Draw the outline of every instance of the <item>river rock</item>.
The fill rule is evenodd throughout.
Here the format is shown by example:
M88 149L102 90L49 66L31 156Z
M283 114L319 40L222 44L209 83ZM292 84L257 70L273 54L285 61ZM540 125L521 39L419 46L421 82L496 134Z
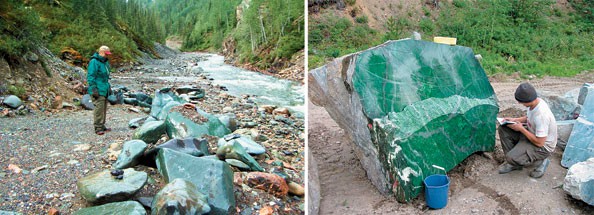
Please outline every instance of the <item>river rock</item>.
M262 146L251 139L251 137L247 137L239 134L229 134L231 135L227 135L223 138L218 139L218 147L221 147L225 145L232 144L235 142L239 143L240 145L244 147L245 151L249 154L257 155L266 153L266 149Z
M155 149L162 149L166 148L169 149L194 156L198 157L210 155L208 148L208 141L203 138L195 138L191 137L184 139L172 139L166 142L155 147Z
M239 160L233 159L225 159L225 162L232 166L236 167L241 170L250 170L251 168L246 164Z
M74 211L74 215L110 215L114 214L145 215L146 211L143 206L139 203L135 201L125 201L123 202L116 202L88 208L83 208L75 212Z
M252 187L263 190L278 197L282 197L288 195L289 188L285 180L281 177L275 174L260 172L250 172L247 176L247 184Z
M211 209L208 203L207 197L203 194L199 192L197 187L191 182L181 178L176 178L168 184L160 191L156 195L153 201L151 209L151 214L207 214Z
M211 209L210 214L228 214L235 210L235 197L233 191L233 173L228 164L219 160L196 157L168 149L163 149L159 151L157 158L157 167L159 171L164 177L166 181L170 182L177 178L181 178L190 181L197 187L198 191L208 196L208 202Z
M130 120L128 124L129 128L135 129L139 127L146 121L148 117L141 117L139 118L135 118Z
M147 145L144 141L140 140L131 140L124 143L122 150L118 157L116 162L113 164L114 168L118 169L122 169L135 166L139 161L138 159L142 156L144 152L147 147Z
M89 110L93 110L95 107L91 100L91 95L88 94L84 94L81 100L81 105L84 109Z
M149 122L145 122L141 127L137 129L133 136L133 139L139 139L149 144L154 144L161 138L162 134L166 134L166 125L164 121L153 121Z
M166 117L170 108L181 104L184 102L182 99L177 96L172 92L171 92L170 88L162 88L164 89L157 90L155 93L155 97L152 102L151 111L150 115L158 119L162 120L166 119L160 117ZM165 109L166 105L169 109Z
M3 104L4 104L11 108L15 109L22 105L22 101L16 96L12 95L10 95L3 100Z
M101 204L127 200L140 190L147 182L147 173L129 168L130 169L124 169L123 179L120 180L116 179L111 175L109 170L105 170L90 175L80 179L77 183L78 189L82 197L89 202L93 204Z
M338 58L324 66L310 71L308 75L309 99L315 104L324 107L329 114L351 138L355 144L355 152L372 183L376 186L381 193L394 195L399 202L408 202L423 191L423 179L428 176L450 170L467 157L477 151L493 151L495 144L495 119L499 109L494 91L483 69L470 48L461 46L453 46L418 40L405 39L396 41L389 41L381 45L359 52Z
M577 163L570 167L564 180L563 189L570 195L574 198L584 201L590 205L594 206L594 158L589 158L588 160L581 162Z
M220 137L230 133L229 129L223 125L218 118L203 111L199 110L197 113L207 120L203 122L194 122L189 119L184 117L181 113L177 112L171 112L167 118L166 122L167 124L167 133L171 138L175 138L182 139L190 137L201 137L205 135L208 135Z
M237 131L237 121L235 115L236 114L225 114L221 115L218 115L217 118L232 132L234 132L236 129Z
M594 94L588 94L584 102L583 109L573 126L571 134L568 140L567 145L563 154L561 162L561 165L568 168L576 163L584 161L594 156L594 135Z
M256 171L264 171L264 170L253 157L248 154L245 150L243 146L236 141L234 141L233 144L227 144L220 147L218 149L216 153L217 157L221 160L230 159L236 159L246 164L250 167L251 170Z
M295 182L292 181L287 184L288 185L289 193L293 194L294 195L300 196L304 196L305 192L305 191L304 187L299 184Z

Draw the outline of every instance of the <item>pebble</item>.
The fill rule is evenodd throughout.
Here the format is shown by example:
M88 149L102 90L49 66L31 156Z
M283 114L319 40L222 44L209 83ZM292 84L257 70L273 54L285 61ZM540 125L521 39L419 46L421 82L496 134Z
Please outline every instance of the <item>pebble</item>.
M46 194L45 197L47 199L51 199L60 197L61 196L57 193L49 193L51 194Z
M32 173L35 173L45 169L48 168L48 165L45 165L38 167L32 170Z
M477 209L472 209L471 212L473 213L477 213L480 211Z
M64 193L60 195L60 200L64 200L69 199L75 197L75 194L69 193Z
M89 144L78 144L77 146L76 144L73 150L74 151L87 151L91 149L91 145Z
M77 160L71 160L67 162L67 164L74 165L79 164L79 161Z

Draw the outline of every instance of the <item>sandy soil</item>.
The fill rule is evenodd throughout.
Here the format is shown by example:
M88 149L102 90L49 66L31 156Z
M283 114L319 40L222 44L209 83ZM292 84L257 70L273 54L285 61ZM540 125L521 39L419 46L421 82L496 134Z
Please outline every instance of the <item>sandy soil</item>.
M563 150L557 148L551 159L551 163L545 175L539 179L529 178L530 168L501 175L497 173L498 166L504 159L498 136L496 142L496 151L473 154L448 173L451 181L448 203L445 209L435 210L427 208L423 194L408 204L398 203L394 198L381 195L367 178L353 150L355 146L342 129L337 125L323 108L309 103L309 130L308 146L318 163L321 191L320 214L367 214L396 213L417 214L421 213L438 214L588 214L594 213L594 207L588 205L567 195L561 188L567 170L559 165ZM491 81L500 103L500 115L508 115L514 113L521 113L521 106L513 99L513 93L520 81L512 77L492 77ZM566 92L579 87L582 83L594 81L592 72L572 78L561 78L547 77L530 81L536 88L562 95Z

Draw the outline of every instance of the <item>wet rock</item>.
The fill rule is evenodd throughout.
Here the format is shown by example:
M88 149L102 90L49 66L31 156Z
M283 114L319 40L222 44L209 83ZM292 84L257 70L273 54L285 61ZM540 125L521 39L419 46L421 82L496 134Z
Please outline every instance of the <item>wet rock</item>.
M277 115L279 114L284 115L290 116L290 112L289 109L285 108L276 108L278 109L274 109L272 113L272 114Z
M208 146L208 141L203 138L194 138L190 138L182 139L172 139L164 143L159 145L147 152L145 156L150 160L154 160L160 150L165 148L179 152L197 157L205 156L209 155ZM148 167L149 166L155 166L149 163Z
M585 99L582 112L574 124L564 152L561 161L561 165L565 167L571 167L573 164L587 160L589 158L594 157L594 137L594 114L594 94L589 94Z
M201 137L206 134L213 136L221 137L231 132L228 128L223 125L218 118L200 110L199 109L198 114L207 119L207 121L199 123L194 122L189 119L184 117L180 112L174 112L170 113L166 121L167 125L167 133L171 138L175 138L182 139L190 137Z
M191 182L181 178L178 178L173 180L157 193L152 204L152 214L205 214L211 211L209 204L208 206L207 196L199 192L197 187Z
M166 125L164 121L153 121L149 122L145 122L141 127L136 130L133 136L133 139L138 139L142 140L146 143L150 144L154 144L160 139L162 135L166 133Z
M138 118L135 118L130 120L128 124L129 128L133 128L134 129L139 127L146 121L148 117L142 117Z
M142 156L144 152L147 147L147 145L144 141L140 140L131 140L124 143L122 150L118 157L116 162L113 164L114 168L118 169L122 169L135 166L139 161L138 159Z
M250 154L257 155L262 154L266 152L266 149L262 146L254 141L249 137L243 136L239 134L229 134L231 135L227 135L223 138L218 139L218 147L223 147L221 146L232 144L235 142L239 143L240 145L244 147L245 151Z
M163 149L159 151L157 158L157 167L159 171L164 177L166 181L170 182L177 178L181 178L192 182L198 189L198 191L209 196L208 201L211 208L211 214L228 214L235 210L235 197L233 191L233 173L228 164L219 160L196 157L168 149Z
M22 215L22 214L17 212L9 211L0 210L0 214L3 215Z
M222 160L227 159L236 159L241 161L249 166L251 170L256 171L264 171L264 170L253 157L248 154L245 150L243 146L236 141L235 141L231 144L224 145L220 147L219 148L216 153L217 157Z
M292 181L287 184L288 186L289 191L288 192L294 195L300 196L304 196L305 192L304 187L299 184L295 182Z
M355 151L371 181L381 193L394 195L399 202L408 202L423 191L422 181L427 176L450 170L467 157L477 151L493 151L495 144L495 119L499 109L497 103L495 94L483 69L470 48L461 46L451 46L426 41L405 39L396 41L390 41L372 48L336 59L324 66L309 72L308 82L309 98L313 103L324 107L329 114L356 144Z
M4 104L11 108L15 109L22 105L22 101L16 96L12 95L10 95L3 100L3 104Z
M91 95L88 94L84 94L81 101L81 105L84 109L89 110L93 110L95 107L91 100Z
M564 180L563 189L570 195L574 198L581 200L585 202L590 205L594 206L594 157L587 160L575 164L570 167Z
M236 167L241 170L250 170L250 167L246 164L238 160L234 159L225 159L225 162L232 166Z
M284 179L279 176L275 174L266 173L260 172L250 172L247 176L247 184L252 187L263 190L278 197L283 197L287 195L289 191L289 188L287 184Z
M175 106L182 104L184 101L173 93L169 88L163 88L155 92L155 97L152 102L151 111L150 115L160 120L164 120L167 116L169 109Z
M235 115L236 114L222 114L224 115L219 115L218 118L221 122L222 123L232 132L236 130L237 130L237 121Z
M146 183L148 178L147 173L129 168L124 170L124 176L122 180L119 180L112 177L109 170L105 170L90 175L80 179L77 183L78 189L82 197L89 202L95 204L100 204L127 200L140 190Z
M141 204L135 201L126 201L120 202L111 203L93 207L83 208L75 212L74 215L105 215L118 214L141 215L145 215L146 211Z

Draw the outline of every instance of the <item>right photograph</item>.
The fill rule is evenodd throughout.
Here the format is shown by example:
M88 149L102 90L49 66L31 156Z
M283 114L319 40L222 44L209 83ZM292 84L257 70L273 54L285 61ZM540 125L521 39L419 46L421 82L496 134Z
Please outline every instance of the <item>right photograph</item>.
M591 214L594 210L594 45L594 2L582 0L495 0L476 1L454 0L308 0L308 168L308 214Z

